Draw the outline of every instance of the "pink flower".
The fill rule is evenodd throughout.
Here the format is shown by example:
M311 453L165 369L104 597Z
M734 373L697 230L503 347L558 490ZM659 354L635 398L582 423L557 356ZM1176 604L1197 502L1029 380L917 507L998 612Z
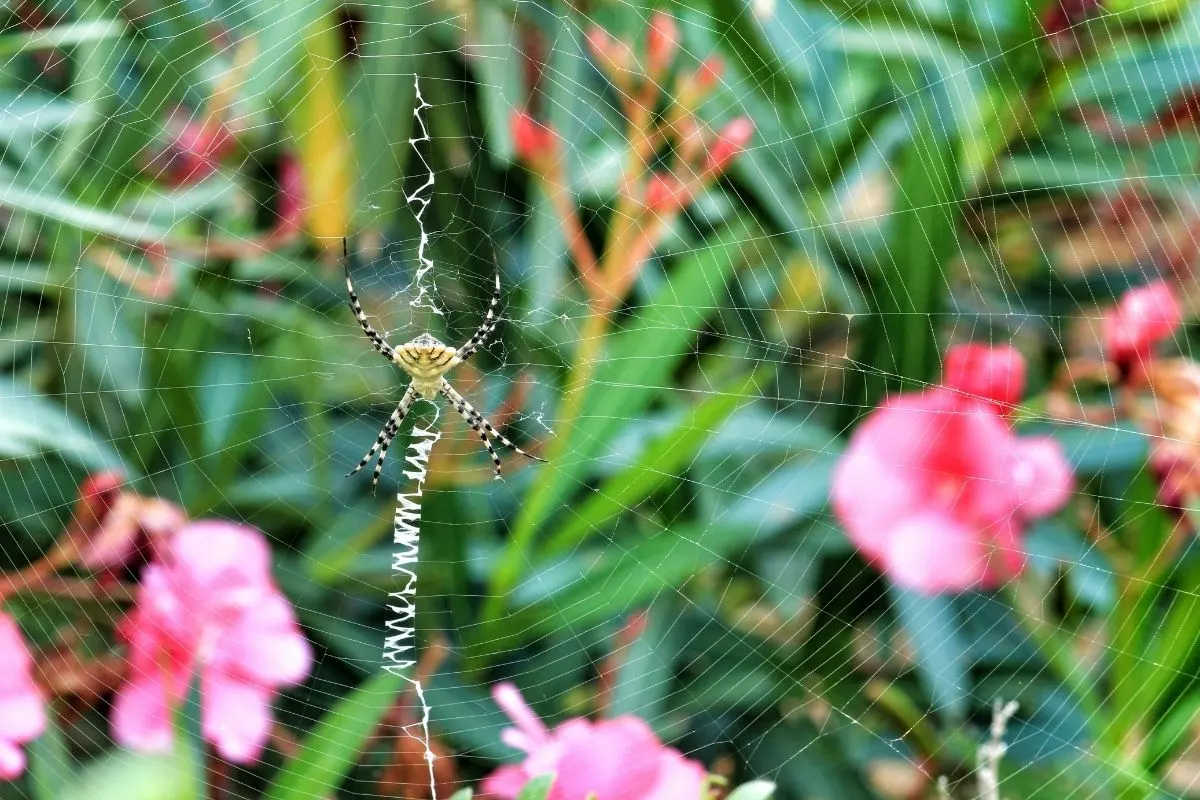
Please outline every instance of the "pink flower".
M517 727L503 730L501 737L505 743L528 754L523 764L500 767L484 781L483 792L499 800L513 800L528 780L541 775L556 775L548 800L585 800L593 795L598 800L703 800L707 777L704 768L672 748L662 745L653 732L641 719L629 716L595 722L580 718L571 719L550 731L525 702L515 686L504 682L493 689L493 697Z
M1179 304L1171 287L1163 281L1157 281L1147 285L1127 291L1114 309L1104 317L1103 326L1106 353L1110 359L1124 366L1149 358L1156 344L1172 335L1182 323L1182 314Z
M943 385L948 388L974 398L994 403L1000 413L1007 413L1020 401L1025 389L1025 362L1020 352L1010 345L994 347L978 344L964 344L950 348L945 359Z
M129 644L130 678L116 696L112 723L117 742L137 750L164 751L172 744L172 710L182 702L195 675L199 674L203 734L226 760L243 763L255 760L268 737L271 699L279 688L300 683L311 669L312 652L296 621L292 608L271 579L269 546L261 533L249 527L220 521L202 521L187 525L167 541L161 560L146 567L133 611L123 622L120 631Z
M13 780L23 772L26 764L25 754L19 746L34 739L42 733L46 725L45 702L32 676L33 661L14 619L0 611L0 779Z
M1025 563L1021 539L1027 520L1053 512L1065 503L1072 487L1072 476L1058 443L1045 437L1018 438L994 407L940 387L924 392L899 395L880 406L859 426L835 471L832 495L833 508L855 545L900 585L929 593L991 587L1019 573Z

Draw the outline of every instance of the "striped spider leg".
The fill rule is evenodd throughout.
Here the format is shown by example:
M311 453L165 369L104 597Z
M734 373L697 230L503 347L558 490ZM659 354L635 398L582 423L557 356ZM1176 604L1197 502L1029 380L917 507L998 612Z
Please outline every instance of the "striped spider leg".
M484 346L498 324L498 308L501 297L499 270L495 275L495 290L483 322L463 346L457 349L445 345L426 332L398 347L391 346L368 320L354 289L350 274L348 253L344 241L344 265L350 307L362 329L376 351L405 371L412 379L404 395L371 448L350 475L357 473L378 454L372 481L373 492L377 486L388 448L395 437L406 414L417 399L432 399L439 394L446 398L480 436L493 462L495 477L499 479L501 462L489 438L497 440L529 459L545 461L522 450L501 434L451 386L444 376Z

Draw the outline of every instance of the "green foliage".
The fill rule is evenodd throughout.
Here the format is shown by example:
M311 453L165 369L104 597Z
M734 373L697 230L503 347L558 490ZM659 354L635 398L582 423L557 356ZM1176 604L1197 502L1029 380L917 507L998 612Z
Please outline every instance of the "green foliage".
M1160 215L1189 206L1200 143L1186 124L1160 138L1116 140L1088 126L1097 115L1136 130L1191 96L1200 80L1197 9L1180 2L1112 2L1063 41L1043 34L1039 16L1053 4L1011 0L729 3L339 3L275 0L122 4L63 2L39 29L0 9L0 225L0 518L5 572L50 551L89 472L119 470L136 492L177 502L194 518L221 516L261 527L274 541L277 577L321 654L313 682L279 700L279 724L302 742L299 755L246 770L245 795L284 800L370 793L382 756L366 745L406 683L377 670L391 571L389 529L405 433L398 438L377 499L345 477L401 396L400 374L368 348L344 303L339 239L349 233L356 280L371 319L396 342L425 329L451 343L470 335L487 300L495 252L505 289L503 321L463 393L489 417L513 403L505 421L553 462L529 467L505 453L505 481L495 483L472 435L441 410L446 445L424 500L418 639L451 652L428 679L433 731L471 783L509 756L489 686L515 680L550 724L581 714L638 714L679 750L712 763L728 754L740 777L772 776L734 789L728 800L878 797L866 774L879 761L905 759L930 774L960 775L974 764L978 722L996 695L1020 700L1013 797L1149 796L1189 745L1199 704L1200 552L1171 538L1175 517L1158 507L1148 458L1157 439L1125 418L1097 425L1052 420L1047 400L1068 350L1094 333L1100 307L1162 260L1137 245L1190 237L1182 211L1163 230L1127 222L1083 243L1072 237L1096 223L1087 213L1132 190ZM895 591L851 549L828 503L832 470L858 420L887 393L936 383L948 343L1015 340L1030 363L1029 401L1018 412L1021 435L1049 434L1063 445L1085 499L1029 531L1024 578L1000 593L930 598ZM712 53L727 64L722 84L697 113L713 128L746 113L757 129L749 150L670 227L608 324L598 333L553 202L564 195L579 207L588 237L610 228L627 144L620 138L621 97L589 55L585 30L593 21L638 40L651 8L670 6L679 18L684 72ZM185 800L202 795L204 749L193 696L171 758L123 754L76 716L62 715L29 749L30 773L0 798ZM70 646L92 658L120 652L112 629L128 604L21 590L4 602L40 646ZM197 121L218 110L237 133L218 169L182 186L155 172L175 108ZM418 235L405 195L425 177L413 152L413 73L422 76L431 142L420 151L438 177L427 220L440 315L408 304ZM555 126L566 143L564 187L547 187L518 162L508 117L526 107ZM294 158L305 178L303 234L270 238L281 215L281 166ZM1068 399L1121 408L1115 393L1088 386ZM586 363L587 385L567 391Z
M335 790L356 762L368 737L372 734L384 713L394 701L397 693L408 684L404 677L381 671L355 688L339 700L309 732L299 752L278 772L264 795L265 800L299 800Z

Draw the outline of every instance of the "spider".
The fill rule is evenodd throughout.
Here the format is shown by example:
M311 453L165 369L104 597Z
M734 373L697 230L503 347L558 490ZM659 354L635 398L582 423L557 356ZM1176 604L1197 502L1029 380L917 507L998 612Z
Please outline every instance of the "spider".
M546 461L524 451L496 430L491 423L454 389L444 376L457 365L464 362L485 344L499 322L497 310L501 297L501 286L498 268L495 277L495 290L484 320L471 338L460 348L449 347L426 332L398 348L392 347L370 324L360 303L351 280L348 251L344 241L343 261L351 310L373 347L389 361L399 366L412 378L403 396L370 449L357 466L346 477L352 476L360 470L378 453L372 481L372 491L376 489L388 449L409 409L417 399L431 400L440 393L480 436L493 462L495 478L500 479L501 461L489 438L496 439L527 458L542 462Z

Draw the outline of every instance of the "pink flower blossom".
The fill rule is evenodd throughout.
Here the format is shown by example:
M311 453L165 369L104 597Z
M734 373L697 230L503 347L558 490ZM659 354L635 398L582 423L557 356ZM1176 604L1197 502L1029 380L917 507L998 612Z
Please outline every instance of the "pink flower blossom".
M1025 390L1025 362L1019 351L1009 345L995 347L978 344L964 344L950 348L945 358L943 385L950 389L978 399L993 402L1001 413L1008 413L1020 400Z
M143 573L134 611L123 621L120 631L129 644L130 677L116 697L112 721L116 741L139 751L164 751L172 744L172 710L182 702L195 675L199 674L203 734L226 760L243 763L255 760L269 735L271 700L279 688L300 683L312 666L311 648L298 626L292 609L271 578L269 546L262 534L250 527L219 521L202 521L187 525L168 540L160 561L150 564Z
M924 392L899 395L880 406L859 426L835 471L832 494L833 508L855 545L900 585L928 593L991 587L1019 573L1025 563L1021 537L1029 519L1053 512L1065 503L1072 487L1072 476L1059 445L1047 437L1018 438L994 407L940 387Z
M515 686L504 682L493 689L493 697L517 727L503 730L501 737L505 743L528 754L523 764L500 767L484 781L483 790L488 796L502 800L512 800L530 779L550 773L556 775L548 800L585 800L594 795L597 800L703 800L707 778L704 768L672 748L663 745L644 721L632 716L594 722L581 718L570 719L552 730L548 729L525 702Z
M1162 280L1127 291L1113 310L1104 317L1103 326L1106 353L1111 360L1125 366L1149 358L1156 345L1173 334L1182 323L1182 315L1179 303L1172 288Z
M45 702L32 676L33 661L16 623L12 617L0 612L0 779L13 780L23 772L26 764L25 754L20 746L34 739L42 733L46 725Z

